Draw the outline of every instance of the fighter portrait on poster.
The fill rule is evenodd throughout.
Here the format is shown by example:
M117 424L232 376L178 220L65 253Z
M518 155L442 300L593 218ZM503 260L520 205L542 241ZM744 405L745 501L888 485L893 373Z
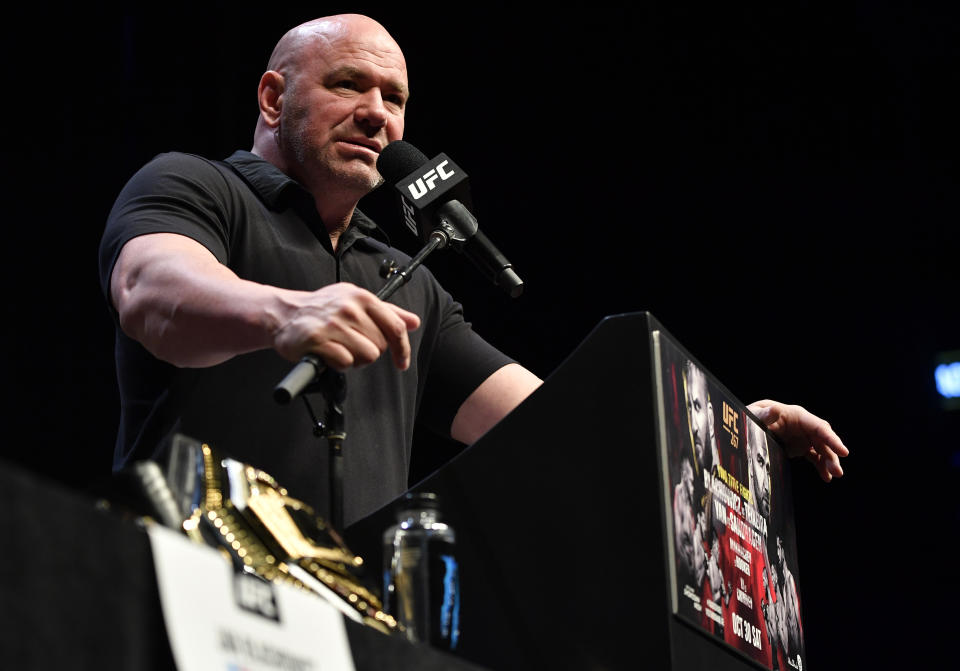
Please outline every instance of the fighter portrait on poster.
M805 661L794 520L786 454L773 436L752 417L745 407L674 342L661 332L657 349L660 371L660 435L667 499L667 528L672 530L671 565L674 610L677 617L724 643L764 668L802 671Z

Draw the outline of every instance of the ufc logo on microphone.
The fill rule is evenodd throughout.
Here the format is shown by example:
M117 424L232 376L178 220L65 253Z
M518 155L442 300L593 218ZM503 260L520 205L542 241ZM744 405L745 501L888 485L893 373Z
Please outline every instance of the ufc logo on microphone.
M412 205L410 205L406 199L401 197L400 200L404 218L404 222L408 229L415 235L419 235L418 228L416 221L416 212Z
M429 191L435 188L437 180L447 180L456 173L452 170L446 170L445 167L449 161L445 160L432 169L430 170L407 187L414 200L421 198Z

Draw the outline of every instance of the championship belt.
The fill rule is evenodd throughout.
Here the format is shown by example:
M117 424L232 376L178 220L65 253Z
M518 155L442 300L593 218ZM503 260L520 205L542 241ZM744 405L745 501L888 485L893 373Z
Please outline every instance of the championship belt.
M177 433L172 440L165 475L156 462L139 462L130 470L144 498L148 499L154 517L167 526L176 528L195 541L216 548L240 571L256 575L267 581L287 584L319 595L350 618L389 634L399 629L395 618L384 612L380 598L364 585L360 573L364 561L348 549L338 532L332 528L306 504L291 497L270 475L259 469L224 456L207 444Z

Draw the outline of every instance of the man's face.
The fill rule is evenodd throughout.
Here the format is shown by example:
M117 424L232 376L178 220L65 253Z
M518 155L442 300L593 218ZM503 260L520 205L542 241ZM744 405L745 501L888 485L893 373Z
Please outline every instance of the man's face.
M687 365L687 405L692 436L696 455L699 464L704 465L704 457L709 438L708 407L707 382L704 373L693 365Z
M759 513L766 517L770 515L770 476L769 449L764 432L751 423L749 438L751 444L749 452L754 501Z
M340 33L318 38L303 48L294 67L285 77L280 133L281 145L293 176L307 184L327 184L363 195L383 182L375 166L379 153L389 142L401 139L404 127L404 114L408 91L406 67L403 56L391 38L376 27L362 25L353 27Z

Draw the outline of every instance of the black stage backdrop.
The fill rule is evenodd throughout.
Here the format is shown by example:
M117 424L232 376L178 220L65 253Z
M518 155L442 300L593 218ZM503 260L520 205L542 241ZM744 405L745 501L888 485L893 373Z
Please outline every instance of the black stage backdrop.
M409 5L297 5L255 10L226 2L93 12L48 7L7 24L3 181L6 219L4 252L6 459L77 489L97 492L106 484L118 411L112 354L113 327L98 288L96 251L105 217L124 181L155 153L177 149L221 158L252 143L257 82L274 43L288 27L321 13L362 11L382 20L406 50L412 93L405 137L430 156L444 151L470 174L481 226L527 281L526 293L514 301L499 293L454 252L437 255L427 263L462 303L478 331L542 376L548 375L605 315L648 309L744 403L766 397L802 404L830 420L852 450L843 480L825 486L801 463L793 469L809 663L814 669L940 659L953 632L958 592L951 568L960 508L951 491L960 475L960 415L941 410L931 374L939 350L960 349L957 309L959 188L956 161L957 15L892 2L750 9L686 8L658 1L635 8L572 7L544 12L500 8L417 11ZM425 474L454 449L421 435L416 472ZM397 223L387 192L371 195L366 208L386 226ZM416 245L396 226L393 241L411 252Z

